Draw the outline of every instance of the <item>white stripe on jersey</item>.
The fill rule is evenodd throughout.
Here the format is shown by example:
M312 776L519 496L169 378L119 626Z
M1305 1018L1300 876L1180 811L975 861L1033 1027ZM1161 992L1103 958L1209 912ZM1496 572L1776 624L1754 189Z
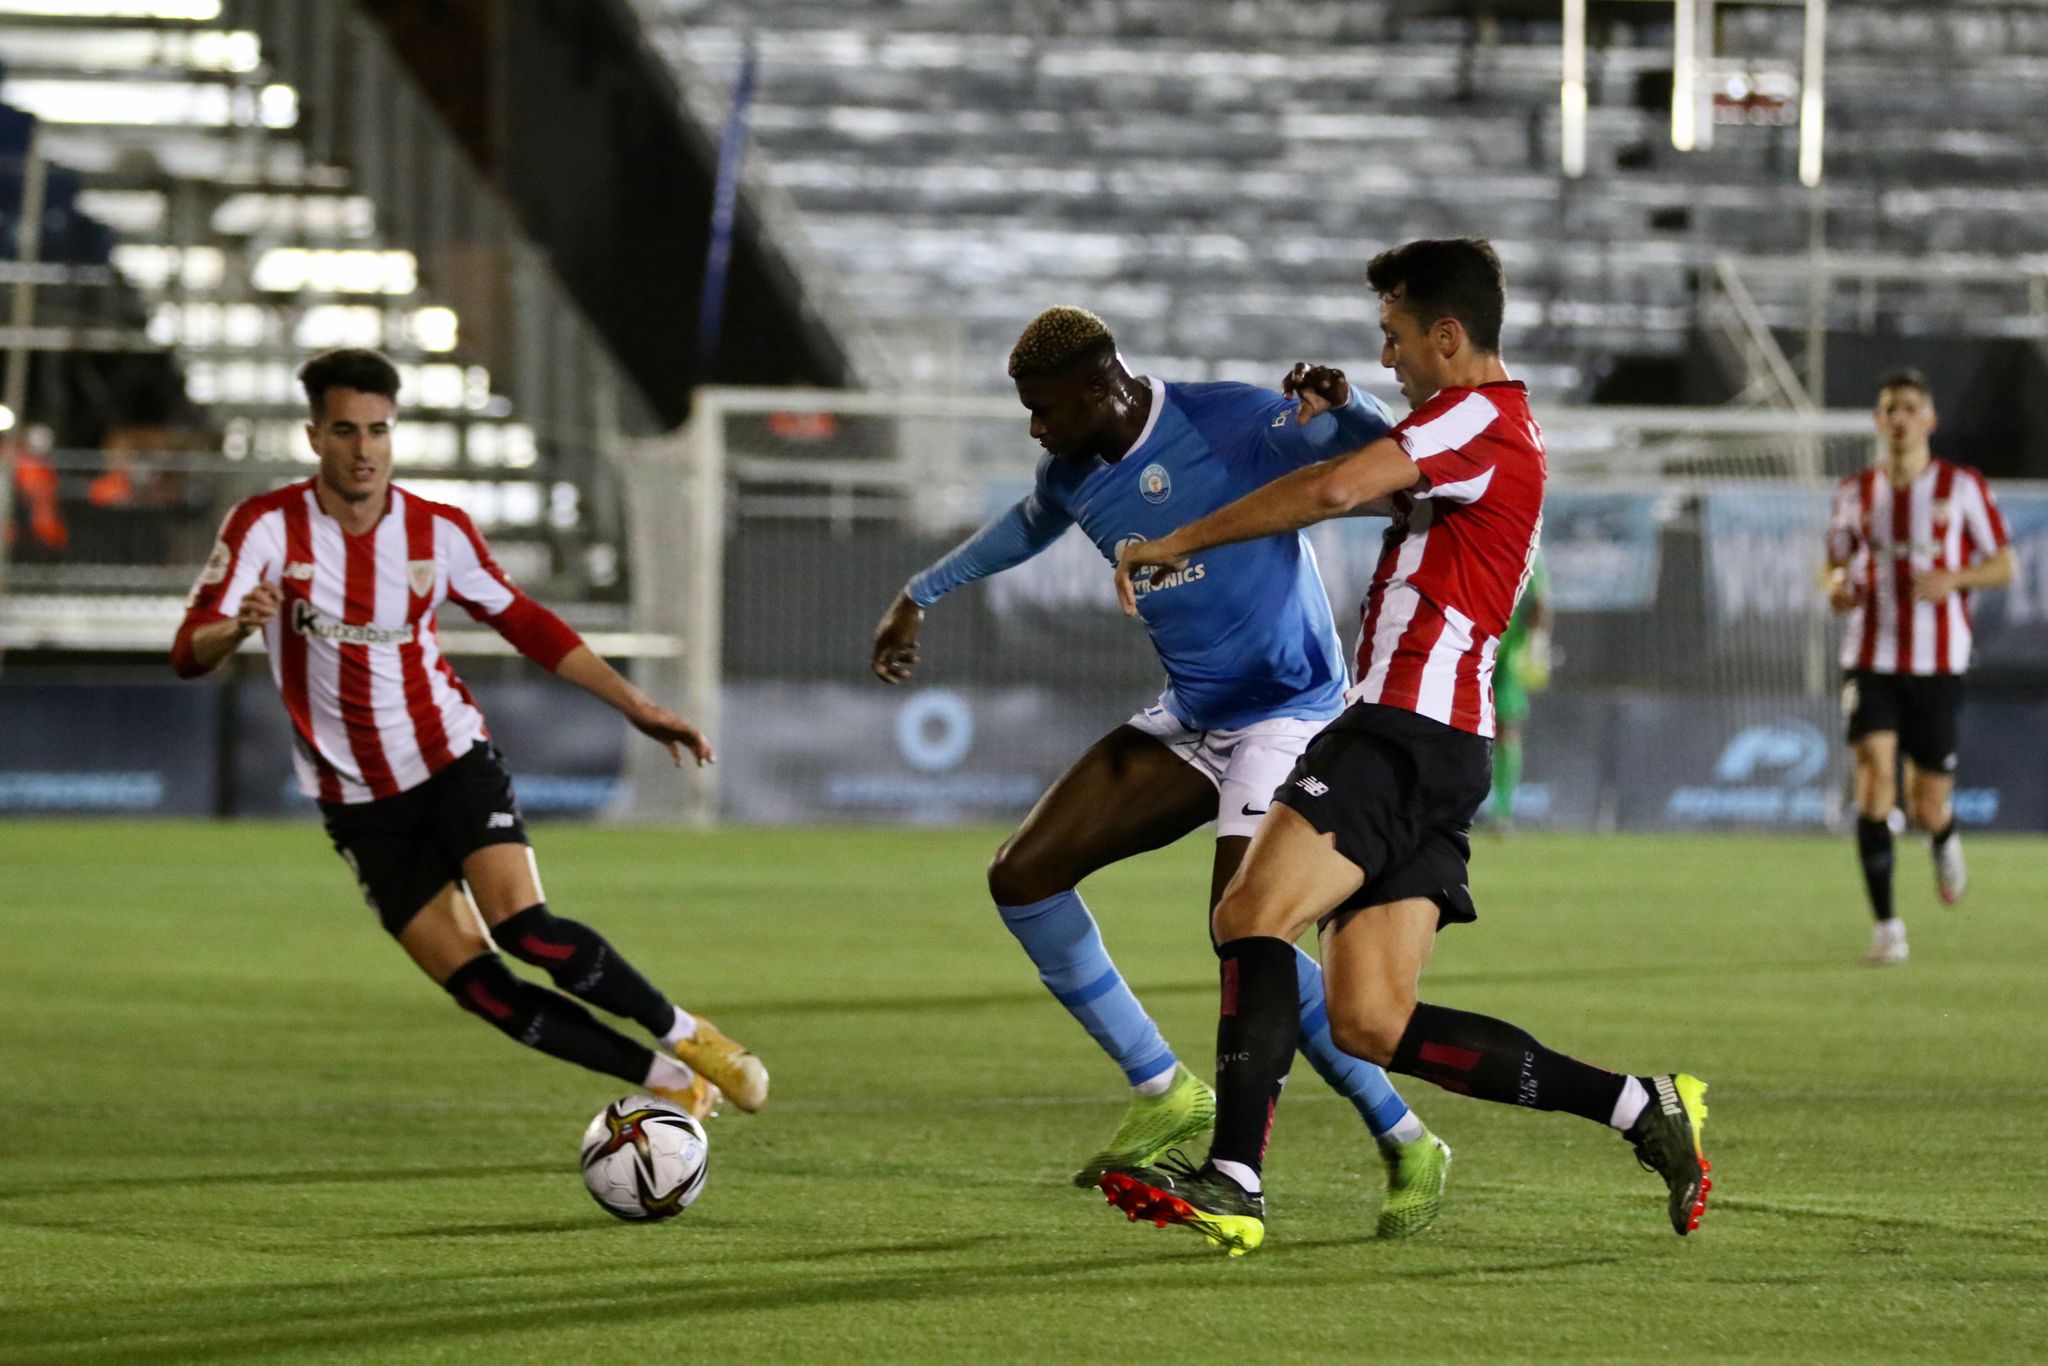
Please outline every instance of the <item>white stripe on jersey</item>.
M1400 433L1399 442L1411 459L1418 460L1446 451L1462 449L1485 430L1498 417L1498 408L1482 394L1472 392L1437 417Z
M1445 625L1430 649L1422 669L1415 710L1418 714L1448 724L1454 707L1459 662L1473 646L1473 622L1453 607L1446 606L1442 609Z

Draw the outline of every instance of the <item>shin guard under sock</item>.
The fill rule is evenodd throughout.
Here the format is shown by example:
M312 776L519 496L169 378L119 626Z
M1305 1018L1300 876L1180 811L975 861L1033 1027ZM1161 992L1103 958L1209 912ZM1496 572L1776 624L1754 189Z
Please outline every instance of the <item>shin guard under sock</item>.
M1857 824L1857 838L1859 857L1874 918L1880 922L1894 919L1893 893L1894 839L1888 820L1875 820L1859 817Z
M1572 1113L1605 1125L1610 1121L1627 1079L1624 1075L1607 1072L1545 1048L1523 1030L1491 1017L1422 1003L1417 1006L1396 1049L1389 1070L1418 1077L1455 1092L1505 1104Z
M631 1019L659 1038L668 1033L674 1021L674 1009L665 996L653 986L596 931L578 922L554 916L542 902L503 920L491 933L501 949L522 961L544 969L559 988L614 1015Z
M512 1039L550 1055L623 1080L636 1087L645 1084L654 1058L652 1051L604 1025L574 1001L513 975L497 954L485 952L459 967L443 985L459 1006L475 1014Z
M1221 1005L1217 1039L1217 1117L1209 1156L1212 1161L1236 1161L1257 1172L1261 1167L1279 1094L1292 1063L1300 1033L1296 949L1289 943L1276 937L1246 937L1219 945Z

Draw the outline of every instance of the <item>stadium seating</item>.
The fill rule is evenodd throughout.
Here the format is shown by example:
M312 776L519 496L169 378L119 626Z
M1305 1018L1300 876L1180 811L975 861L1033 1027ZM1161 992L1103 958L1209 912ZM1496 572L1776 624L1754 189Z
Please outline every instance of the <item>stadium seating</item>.
M964 349L957 380L989 387L1021 319L1051 301L1086 301L1113 319L1133 355L1180 375L1270 376L1275 363L1311 354L1354 362L1371 357L1370 317L1357 287L1364 259L1381 244L1418 235L1481 231L1497 240L1517 290L1508 335L1523 372L1550 394L1582 398L1613 355L1679 355L1692 322L1698 272L1720 252L1800 252L1809 242L1811 196L1796 182L1791 127L1725 129L1711 153L1671 152L1656 82L1670 71L1669 26L1611 22L1593 56L1589 175L1575 183L1557 173L1557 26L1506 18L1480 43L1456 6L1240 3L1192 6L1145 0L1013 5L765 0L744 9L702 0L640 0L653 38L674 61L728 80L750 42L760 63L752 127L769 179L795 198L806 231L871 317ZM2048 248L2048 199L2036 153L2048 23L2024 6L1975 4L1839 14L1830 39L1828 232L1834 247L1898 253L1973 248L2015 253ZM1723 50L1797 68L1797 30L1786 14L1726 8ZM1894 65L1901 45L1937 56L1943 80L1900 83Z

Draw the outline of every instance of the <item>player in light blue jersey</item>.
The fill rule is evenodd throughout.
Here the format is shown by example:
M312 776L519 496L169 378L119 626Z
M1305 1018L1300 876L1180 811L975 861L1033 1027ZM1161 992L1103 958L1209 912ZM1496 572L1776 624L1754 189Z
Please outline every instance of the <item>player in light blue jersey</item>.
M987 879L1000 916L1033 960L1045 985L1123 1070L1134 1092L1119 1130L1073 1179L1091 1188L1104 1169L1151 1159L1206 1132L1214 1117L1214 1093L1177 1059L1114 966L1076 885L1101 867L1172 842L1213 819L1217 824L1210 907L1228 884L1271 797L1315 733L1343 710L1347 671L1326 595L1306 538L1294 533L1219 548L1146 589L1137 607L1167 675L1161 698L1096 743L1045 794L993 858ZM1103 321L1083 309L1064 307L1045 311L1023 331L1008 366L1045 456L1030 494L905 586L876 629L871 667L885 683L910 677L924 610L949 591L1027 560L1077 524L1112 565L1125 542L1161 536L1288 472L1370 444L1393 425L1385 410L1333 371L1298 366L1280 393L1235 383L1170 384L1129 374ZM1298 950L1302 1054L1361 1114L1387 1160L1390 1188L1377 1226L1381 1237L1406 1236L1427 1227L1439 1211L1450 1153L1415 1117L1379 1068L1338 1051L1331 1039L1317 961ZM1303 423L1292 391L1310 385L1332 410Z

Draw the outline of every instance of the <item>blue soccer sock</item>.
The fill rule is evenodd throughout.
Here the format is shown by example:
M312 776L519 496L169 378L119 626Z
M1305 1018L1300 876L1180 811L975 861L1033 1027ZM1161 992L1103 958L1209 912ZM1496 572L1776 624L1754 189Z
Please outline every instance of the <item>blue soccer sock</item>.
M1382 1068L1339 1050L1331 1036L1320 968L1315 959L1297 947L1297 974L1300 1008L1299 1049L1316 1071L1332 1088L1353 1104L1376 1139L1407 1137L1392 1133L1411 1112Z
M998 906L1001 917L1035 964L1043 983L1121 1068L1133 1086L1174 1069L1177 1059L1119 974L1104 947L1095 921L1077 892L1070 889L1027 906Z

